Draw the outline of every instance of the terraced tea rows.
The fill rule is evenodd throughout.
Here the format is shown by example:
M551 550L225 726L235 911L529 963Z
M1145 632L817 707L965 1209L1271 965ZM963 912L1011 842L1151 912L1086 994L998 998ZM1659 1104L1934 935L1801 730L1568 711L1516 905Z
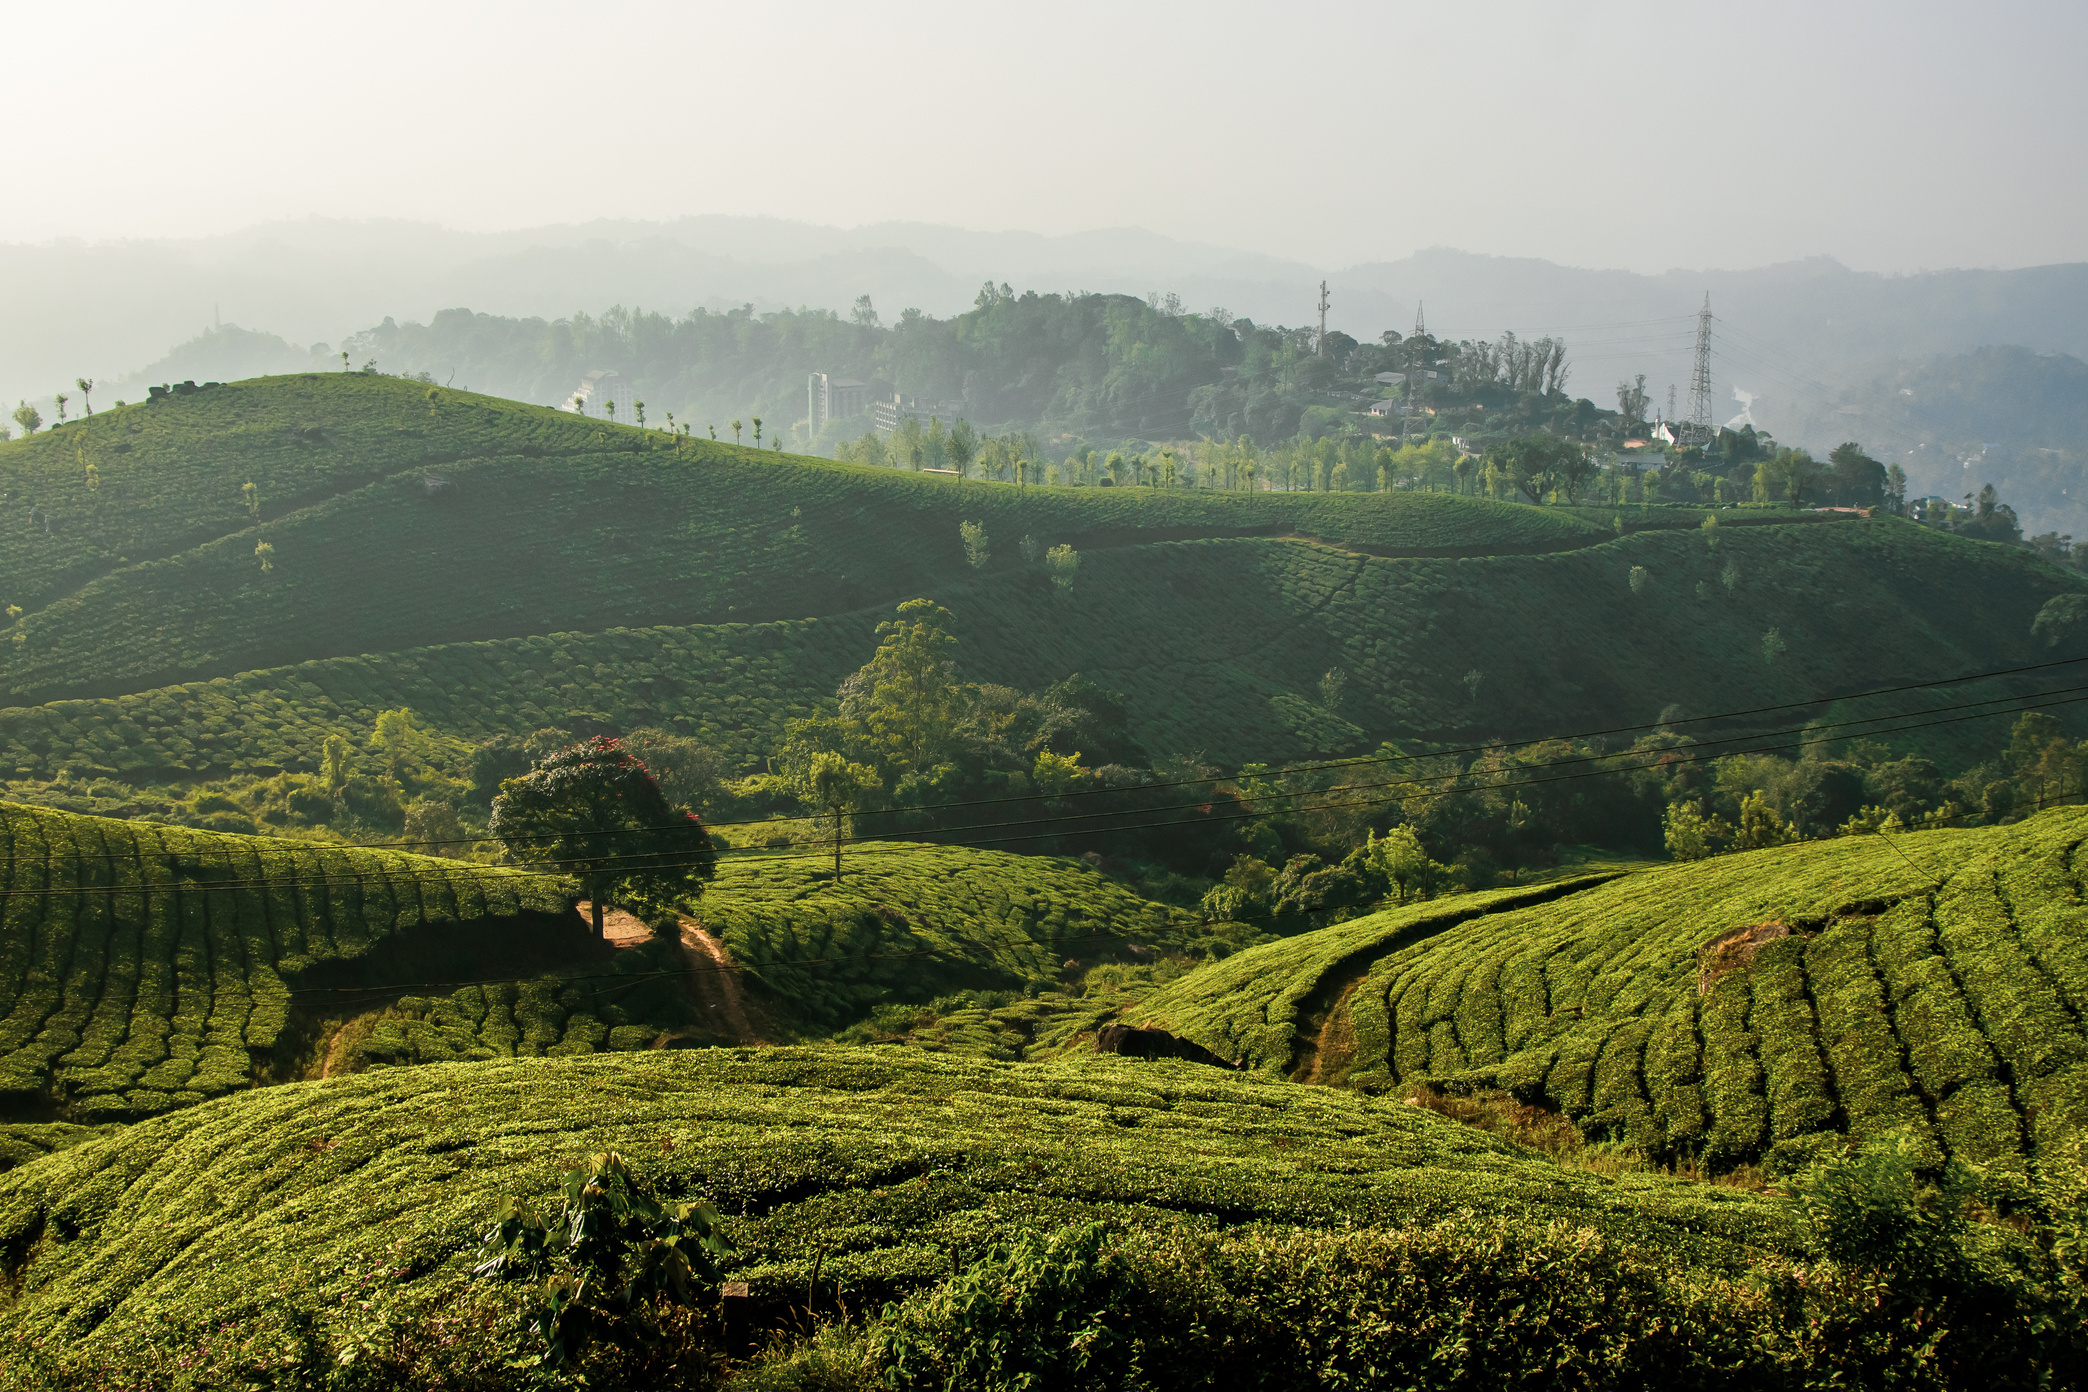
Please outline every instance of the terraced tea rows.
M1357 749L1389 736L1559 730L1563 722L1650 719L1672 702L1692 712L1778 702L1795 694L1876 686L1910 659L1973 670L2049 657L2032 639L2028 619L2067 579L2028 553L1980 546L1981 584L1949 581L1968 543L1886 521L1788 529L1729 529L1715 549L1695 537L1648 533L1562 555L1469 560L1387 560L1289 540L1230 540L1158 544L1093 552L1071 596L1032 572L998 575L936 593L952 609L966 675L1034 690L1077 670L1127 694L1134 731L1155 754L1200 752L1222 764ZM113 777L136 783L317 767L328 733L364 734L380 710L404 706L456 741L565 722L572 712L603 713L626 728L656 724L701 738L743 769L777 747L785 720L812 711L873 649L877 609L814 620L567 633L317 661L105 699L0 710L0 777ZM1327 709L1318 676L1333 666L1348 673L1340 709ZM1766 663L1760 639L1774 626L1789 650ZM1634 567L1654 576L1654 589L1631 592Z
M1909 1135L1931 1156L2010 1162L2071 1137L2088 1118L2088 916L2075 856L2088 833L2088 812L2069 808L2003 828L1810 843L1639 873L1544 904L1426 925L1427 909L1383 915L1243 953L1223 964L1231 990L1189 976L1150 997L1137 1012L1219 1051L1243 1051L1264 1068L1338 1073L1367 1091L1418 1082L1498 1085L1558 1108L1591 1132L1725 1164L1766 1156L1792 1163L1839 1136Z
M407 940L473 928L503 930L517 952L564 917L578 930L557 883L544 877L395 853L227 836L0 804L0 1110L18 1119L58 1113L78 1122L142 1117L249 1087L265 1074L292 1018L291 988L302 973L320 976Z
M1138 897L1075 860L909 843L866 842L849 850L838 885L826 860L798 853L772 860L727 857L699 908L700 917L783 1011L832 1028L885 1001L920 1001L963 989L1035 988L1057 982L1068 959L1092 961L1106 952L1175 947L1198 932L1195 916Z
M1173 535L1296 530L1398 549L1481 547L1539 550L1600 539L1606 533L1587 520L1478 499L1431 495L1293 495L954 486L930 477L812 461L604 425L514 404L347 374L258 380L205 392L183 404L124 408L45 437L0 446L0 482L39 503L44 528L0 535L0 582L28 612L0 654L0 676L18 698L115 693L266 665L445 642L635 624L718 622L839 613L924 592L971 574L956 524L971 517L997 539L993 566L1018 568L1020 537L1090 546ZM165 488L175 496L165 520L135 522ZM254 548L273 547L265 570Z
M498 732L564 726L575 711L607 716L627 728L656 724L701 738L743 768L780 743L785 720L807 714L875 647L874 615L831 620L546 636L307 663L116 697L0 710L0 769L22 779L119 777L136 782L283 769L317 771L327 735L341 733L362 744L380 711L404 707L442 736L474 743Z
M948 1275L1016 1232L1097 1218L1145 1229L1364 1226L1479 1214L1592 1228L1647 1252L1728 1269L1793 1237L1783 1209L1759 1198L1645 1175L1612 1180L1569 1171L1411 1107L1184 1065L1093 1058L1048 1065L993 1065L896 1049L715 1050L433 1066L274 1088L189 1108L0 1176L0 1234L21 1293L0 1317L0 1336L52 1340L92 1331L102 1347L176 1341L206 1327L232 1340L276 1337L306 1311L353 1325L358 1312L462 1295L477 1233L508 1196L550 1194L560 1167L587 1153L616 1148L668 1193L711 1200L725 1216L732 1278L747 1280L758 1305L801 1300L815 1269L857 1308Z

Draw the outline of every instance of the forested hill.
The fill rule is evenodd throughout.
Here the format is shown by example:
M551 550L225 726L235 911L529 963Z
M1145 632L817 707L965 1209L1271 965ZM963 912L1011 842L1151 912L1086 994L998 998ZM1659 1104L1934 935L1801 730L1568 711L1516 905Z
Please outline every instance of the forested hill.
M1506 418L1585 431L1617 419L1596 409L1615 395L1608 382L1572 383L1566 344L1554 340L1451 343L1427 337L1363 342L1331 332L1323 353L1311 329L1263 326L1218 307L1192 312L1173 300L1114 294L1016 294L988 284L971 312L941 320L907 309L888 324L866 300L848 317L822 310L693 312L683 318L626 308L547 321L444 309L425 324L387 319L345 344L351 364L551 406L567 406L588 373L614 372L614 384L588 403L598 417L613 396L624 422L634 421L641 401L651 424L675 419L731 439L731 421L760 419L795 448L826 455L839 437L861 434L867 421L851 417L813 438L807 428L806 375L817 370L869 384L878 395L901 394L990 430L1019 429L1099 443L1248 436L1263 446L1298 435L1350 434L1373 422L1364 409L1387 393L1376 373L1418 369L1442 374L1430 390ZM227 327L175 351L160 368L175 377L341 365L266 336ZM1485 435L1491 425L1476 412L1453 426L1425 415L1417 423ZM1594 398L1576 402L1568 385Z

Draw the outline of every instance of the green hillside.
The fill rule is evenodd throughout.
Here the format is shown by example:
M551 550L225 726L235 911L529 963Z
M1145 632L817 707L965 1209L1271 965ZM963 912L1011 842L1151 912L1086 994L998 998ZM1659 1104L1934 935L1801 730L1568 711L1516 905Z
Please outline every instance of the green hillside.
M423 971L497 949L513 964L560 956L565 939L584 957L584 929L555 882L539 876L393 852L248 838L0 805L0 1112L7 1120L125 1121L270 1081L295 1061L301 1024L327 1010L340 988L360 985L358 967L375 967L380 977L416 965ZM509 1014L510 1030L534 1049L607 1031L545 1001L533 1017L528 1003Z
M863 660L894 600L927 592L952 609L968 677L1033 689L1077 670L1127 694L1134 732L1150 750L1233 762L1367 748L1385 738L1512 735L1759 704L2049 656L2028 628L2041 604L2081 582L2023 550L1982 545L1889 520L1776 527L1777 512L1736 513L1708 534L1685 509L1633 515L1662 525L1617 536L1593 515L1433 494L1248 494L1140 489L1018 489L811 461L583 422L576 417L356 374L260 380L114 412L0 449L11 497L84 489L82 458L140 431L129 453L104 458L92 513L133 529L98 551L64 525L0 536L0 564L27 612L0 653L18 700L70 689L107 695L0 709L0 779L116 779L126 786L312 768L329 732L360 739L379 710L406 705L441 734L466 743L593 714L699 737L741 769L773 750L785 719L811 712ZM322 487L315 449L357 459L377 479L277 512L278 492ZM1022 559L1021 538L1078 545L1083 565L1069 593ZM982 571L966 565L956 525L981 520L993 554ZM391 420L412 421L412 452L383 458ZM1319 678L1333 668L1347 675L1339 708L1327 708ZM253 478L263 521L250 527L238 485ZM429 492L423 463L439 454L447 491ZM142 506L145 487L168 489L166 508ZM253 552L262 537L276 550L265 575Z
M1137 897L1078 861L967 848L870 841L849 848L838 885L824 856L800 853L725 859L697 914L726 944L734 960L788 1012L830 1026L848 1022L886 1000L920 1001L959 990L1043 988L1060 981L1065 961L1123 954L1132 944L1178 950L1202 930L1196 916Z
M975 517L1000 541L999 566L1016 568L1020 536L1086 548L1175 535L1290 530L1391 549L1554 548L1602 534L1592 522L1478 499L1414 495L1286 495L1099 489L1012 489L815 461L603 424L567 414L362 374L316 374L241 383L99 415L56 432L0 447L0 491L41 511L0 544L0 597L26 611L0 676L19 698L116 692L265 665L443 642L634 624L746 621L842 612L930 590L969 574L956 522ZM250 517L242 487L256 486L260 516ZM275 549L265 574L254 552L263 541Z
M1862 1139L1905 1132L1930 1156L2013 1163L2070 1139L2088 1117L2088 919L2074 854L2088 833L2088 811L2066 808L2000 828L1810 842L1637 873L1519 906L1517 894L1412 906L1258 948L1185 976L1140 1002L1134 1014L1272 1071L1339 1080L1371 1092L1414 1083L1497 1086L1563 1111L1589 1133L1726 1165L1774 1154L1793 1161L1846 1134Z
M664 1031L702 1037L681 990L691 965L668 943L614 952L590 940L561 883L546 877L393 851L224 834L0 804L0 1121L96 1123L142 1117L303 1074L323 1050L335 1069L650 1048ZM1126 956L1132 943L1177 949L1200 931L1192 916L1138 898L1078 862L894 842L854 848L841 886L820 856L728 857L700 917L723 940L773 1018L817 1034L855 1021L883 1003L923 1002L950 991L1055 986L1066 957Z
M0 1235L18 1295L0 1317L0 1338L91 1338L105 1358L220 1331L232 1342L285 1338L301 1319L335 1331L374 1327L408 1302L457 1298L479 1234L506 1196L549 1194L563 1165L588 1152L617 1148L666 1191L711 1200L727 1218L732 1277L747 1280L760 1307L801 1300L816 1267L854 1309L951 1274L1016 1232L1095 1218L1129 1229L1215 1231L1262 1223L1277 1231L1503 1216L1539 1225L1556 1218L1687 1264L1727 1267L1788 1246L1794 1235L1782 1207L1738 1192L1642 1175L1611 1179L1571 1171L1415 1108L1182 1064L1146 1064L1103 1058L1047 1065L996 1065L889 1050L806 1049L690 1052L431 1067L268 1089L148 1121L0 1176Z

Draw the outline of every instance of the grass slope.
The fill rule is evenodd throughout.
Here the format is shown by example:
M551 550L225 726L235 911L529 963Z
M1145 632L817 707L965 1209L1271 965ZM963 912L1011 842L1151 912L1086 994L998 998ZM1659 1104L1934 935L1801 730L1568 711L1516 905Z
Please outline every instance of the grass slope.
M1415 1108L1181 1064L1089 1058L1046 1065L998 1065L895 1050L822 1049L664 1053L429 1067L264 1090L139 1124L0 1176L0 1238L17 1295L0 1318L0 1336L54 1340L88 1335L107 1351L207 1330L264 1338L302 1318L352 1328L404 1297L440 1298L463 1283L476 1239L507 1195L547 1196L559 1167L593 1150L619 1149L667 1192L711 1199L726 1216L733 1270L763 1306L801 1300L815 1265L855 1308L950 1274L1015 1232L1093 1218L1145 1229L1214 1229L1252 1223L1313 1229L1477 1213L1587 1226L1684 1263L1731 1264L1792 1237L1779 1206L1737 1193L1646 1176L1608 1179L1572 1172Z
M1140 898L1076 860L923 844L867 842L847 850L842 881L833 881L831 863L816 854L725 859L699 907L699 918L726 943L735 961L778 1002L809 1023L840 1024L887 1000L918 1001L966 989L1037 989L1058 983L1067 958L1091 960L1133 944L1178 946L1202 927L1194 915Z
M0 490L41 510L0 536L0 602L22 605L21 642L0 651L0 677L18 698L118 692L271 664L453 641L620 625L766 619L843 612L946 585L969 572L956 523L974 517L997 539L1000 566L1014 567L1021 535L1090 548L1158 537L1295 530L1389 549L1555 549L1602 536L1589 520L1488 501L1444 496L1161 493L1148 489L1014 489L814 461L647 432L395 379L346 374L260 379L124 410L0 448ZM264 575L253 551L262 540L274 547L273 569ZM244 505L244 482L260 492L258 519Z
M1167 985L1139 1005L1138 1014L1222 1051L1236 1043L1264 1068L1287 1071L1305 1061L1295 1002L1317 1000L1331 1017L1310 1044L1322 1074L1335 1047L1351 1084L1371 1091L1417 1082L1499 1085L1558 1108L1593 1133L1726 1164L1780 1154L1794 1160L1841 1137L1907 1133L1931 1156L2012 1163L2069 1139L2088 1118L2088 911L2075 855L2088 835L2088 810L2051 810L2009 827L1814 842L1632 874L1536 906L1451 901L1379 915L1246 952Z
M1386 559L1297 540L1233 539L1157 543L1089 552L1070 596L1031 570L989 574L933 591L953 612L967 675L1034 689L1078 670L1128 695L1134 730L1156 754L1201 751L1222 763L1360 749L1384 738L1536 733L1654 718L1671 703L1691 712L1750 707L1921 676L2045 660L2029 624L2046 599L2076 583L2024 551L1959 540L1901 523L1881 521L1800 527L1721 528L1716 547L1688 534L1641 533L1559 555ZM571 711L603 712L626 727L655 724L701 738L743 768L777 746L785 720L817 708L873 648L883 608L814 619L567 633L334 658L118 696L0 709L0 780L116 779L127 785L316 767L327 733L363 734L382 709L407 705L443 734L466 741L565 721ZM1349 674L1340 709L1325 707L1318 677L1335 666ZM1766 661L1762 638L1773 627L1787 649Z

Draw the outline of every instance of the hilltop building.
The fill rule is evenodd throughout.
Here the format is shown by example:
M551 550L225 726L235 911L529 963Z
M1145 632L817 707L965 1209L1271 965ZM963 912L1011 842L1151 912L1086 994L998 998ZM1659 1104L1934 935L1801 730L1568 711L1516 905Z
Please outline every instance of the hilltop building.
M582 410L600 413L607 401L624 400L628 408L630 393L625 390L625 381L614 369L595 369L584 374L577 388L566 400L558 403L561 408L571 405L575 397L580 401ZM627 409L626 419L631 418Z
M898 429L906 418L915 418L924 421L936 416L947 424L963 416L967 403L960 401L931 402L895 394L889 400L879 399L872 408L876 429L888 433Z
M814 372L808 375L808 420L810 433L815 436L831 420L848 418L861 413L871 405L871 390L868 384L852 379L841 378L822 372Z

